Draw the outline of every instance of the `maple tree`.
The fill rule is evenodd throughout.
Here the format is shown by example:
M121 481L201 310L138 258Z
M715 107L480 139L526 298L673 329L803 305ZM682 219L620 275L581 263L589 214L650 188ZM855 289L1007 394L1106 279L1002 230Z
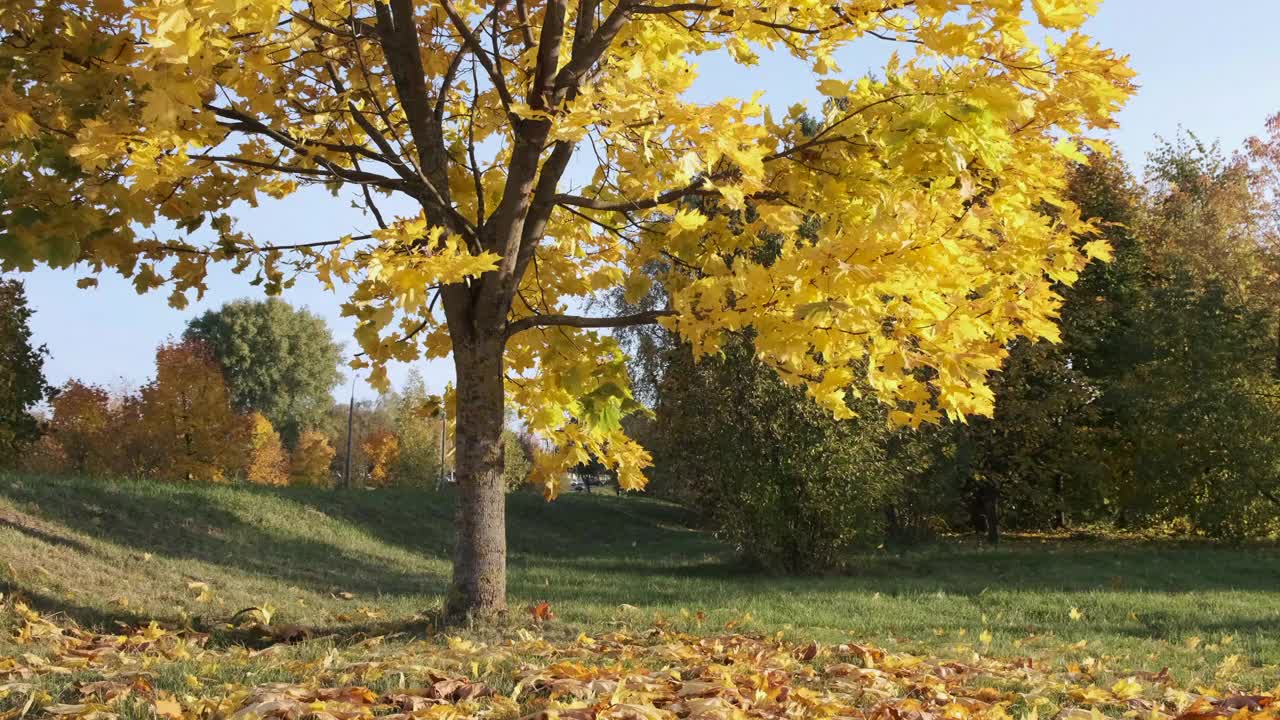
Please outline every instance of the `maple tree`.
M1143 271L1128 289L1131 327L1109 347L1100 343L1111 382L1101 386L1100 404L1106 409L1115 450L1106 454L1126 523L1161 522L1218 537L1267 536L1275 532L1280 489L1273 471L1279 461L1273 437L1280 409L1276 370L1277 280L1280 265L1273 222L1275 209L1258 172L1242 156L1231 157L1189 135L1162 143L1149 156L1146 172L1148 196L1134 226Z
M286 485L289 481L289 457L286 453L282 444L280 435L264 415L255 411L243 419L247 436L245 475L246 479L253 483L269 485Z
M226 480L228 470L243 464L240 460L245 444L237 441L244 426L232 410L228 392L220 371L206 347L192 340L162 344L156 351L156 378L140 390L143 433L152 445L151 467L164 477L217 482Z
M397 462L400 451L399 439L391 430L380 428L369 433L361 442L360 446L368 465L368 481L372 486L381 487L389 485L393 476L393 470Z
M305 430L300 435L290 459L291 483L301 485L328 486L331 481L331 464L336 453L325 434L317 430Z
M411 370L403 387L389 398L387 403L390 416L390 425L398 440L399 450L394 471L398 483L426 486L435 486L441 473L440 440L442 420L441 411L443 407L440 396L430 393L421 374Z
M204 289L210 262L225 261L277 294L303 272L351 292L347 305L371 380L384 385L386 361L452 355L455 369L460 507L450 612L492 613L506 606L502 434L504 405L514 404L526 426L556 449L535 458L532 477L554 495L561 472L593 456L603 459L625 489L643 486L648 454L623 434L619 418L635 410L618 344L604 329L659 321L690 342L697 356L716 352L731 333L752 326L760 359L840 418L855 380L878 394L895 422L913 424L992 410L988 380L1013 336L1056 338L1054 281L1071 281L1090 256L1106 255L1105 242L1072 243L1091 226L1064 197L1063 157L1078 158L1131 92L1129 67L1080 31L1099 0L853 0L787 3L725 2L377 0L9 0L0 10L0 198L0 266L79 265L126 274L140 291L167 286L177 307ZM750 67L762 52L789 53L814 70L824 101L812 133L799 128L800 105L778 119L755 98L699 103L689 98L699 56L717 53ZM285 196L309 184L347 193L368 213L368 232L270 245L235 227L234 204ZM598 291L645 292L648 263L661 264L667 307L611 318L573 313ZM899 50L876 76L842 80L836 55L854 42L884 43ZM738 252L766 233L778 238L780 256L767 268ZM389 195L414 208L396 217L379 206ZM815 228L813 242L797 234L802 223Z

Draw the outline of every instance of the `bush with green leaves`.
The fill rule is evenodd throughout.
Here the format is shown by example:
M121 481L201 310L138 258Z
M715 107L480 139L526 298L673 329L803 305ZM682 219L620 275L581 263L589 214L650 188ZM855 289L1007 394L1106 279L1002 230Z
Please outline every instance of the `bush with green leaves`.
M726 345L721 356L695 362L687 348L678 348L669 360L659 394L652 442L655 458L654 485L701 512L719 536L734 542L747 559L773 570L801 573L840 566L850 547L882 539L888 506L906 472L892 452L896 432L886 425L883 409L872 400L852 400L857 419L841 421L831 418L799 388L785 384L774 371L757 362L749 339L735 339Z

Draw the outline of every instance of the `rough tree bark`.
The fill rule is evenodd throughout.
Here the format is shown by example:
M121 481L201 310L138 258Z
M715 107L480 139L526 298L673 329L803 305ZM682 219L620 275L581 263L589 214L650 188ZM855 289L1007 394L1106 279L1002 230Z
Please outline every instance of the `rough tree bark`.
M450 616L493 616L506 610L506 539L502 433L504 408L502 336L467 346L454 347L457 416L456 475L459 491L455 518L456 532L452 583L446 602L446 614Z
M999 484L994 481L984 486L984 506L987 519L987 540L992 545L998 545L1000 540L1000 491Z

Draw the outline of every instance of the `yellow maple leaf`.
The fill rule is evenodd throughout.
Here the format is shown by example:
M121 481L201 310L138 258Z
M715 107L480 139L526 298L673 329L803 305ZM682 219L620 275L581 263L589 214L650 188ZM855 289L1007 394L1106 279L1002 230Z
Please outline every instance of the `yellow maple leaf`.
M1120 680L1113 684L1110 690L1115 697L1120 700L1127 700L1137 698L1142 694L1143 686L1133 677L1129 677Z
M692 210L680 209L672 218L673 227L671 232L677 232L683 230L694 230L702 226L707 222L708 218L700 212L696 210Z
M1065 30L1079 27L1090 16L1097 12L1098 0L1032 0L1032 5L1040 21L1047 26L1056 29Z
M1104 261L1104 262L1110 262L1114 259L1111 245L1104 240L1094 240L1085 243L1082 248L1087 257Z
M179 719L183 717L183 713L181 705L176 701L169 699L158 699L153 703L153 708L155 715L162 718Z

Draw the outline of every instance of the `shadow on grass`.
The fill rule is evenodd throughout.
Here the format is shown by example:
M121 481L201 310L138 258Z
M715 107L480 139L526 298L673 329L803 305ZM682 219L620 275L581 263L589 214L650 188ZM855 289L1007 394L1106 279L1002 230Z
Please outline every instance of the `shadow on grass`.
M1157 544L1112 547L1099 543L1067 543L1047 549L1038 542L1016 541L998 549L968 549L938 544L901 553L855 553L842 571L793 577L760 570L725 552L648 557L646 561L618 559L619 555L583 557L552 561L555 566L587 575L610 575L636 582L655 575L684 580L741 584L745 591L798 590L809 592L866 592L893 596L939 592L960 596L976 596L992 592L1151 592L1171 594L1191 594L1214 591L1272 592L1279 590L1280 554L1270 547L1247 549L1207 545L1165 546Z
M690 515L686 510L670 504L632 495L619 497L611 493L567 494L550 503L534 492L517 492L507 495L507 514L509 555L555 560L585 557L622 557L642 546L645 556L707 552L724 552L724 547L704 534L689 530ZM450 557L456 490L450 485L440 491L414 488L391 488L374 491L298 491L292 488L277 491L333 518L349 523L386 544L410 552L446 559Z
M378 558L350 552L339 546L307 536L306 518L300 518L298 534L285 534L259 525L213 502L207 489L169 485L147 492L140 483L80 482L65 484L60 481L38 486L30 483L0 485L0 494L35 517L123 547L176 559L196 560L246 573L262 575L318 592L342 590L364 594L416 595L443 592L443 581L426 572L413 572L392 568ZM35 538L67 546L92 556L97 554L80 541L64 537L46 538L46 531ZM236 491L264 496L279 496L266 488L241 488ZM31 533L28 527L19 527L20 532Z
M209 634L209 644L214 647L234 645L257 647L315 639L326 639L338 644L353 644L376 636L391 637L399 636L430 637L450 628L440 617L433 615L373 622L315 625L242 626L232 627L227 622L233 618L157 618L123 608L107 610L77 603L0 579L0 592L7 598L21 601L40 613L57 621L68 620L80 627L102 632L109 632L144 627L153 622L171 631L188 630Z
M0 510L0 527L8 528L50 545L60 546L88 556L101 556L101 553L76 539L64 536L55 529L41 527L33 522L31 518L6 512Z
M1228 548L1214 545L1015 540L995 550L957 543L903 551L853 554L846 572L818 577L786 577L753 571L741 564L727 546L684 526L688 519L681 509L645 498L569 495L551 504L528 492L509 496L510 588L513 596L600 607L649 603L693 606L710 597L727 604L795 594L839 601L841 595L917 596L936 593L973 598L996 592L1028 593L1149 592L1181 594L1231 590L1275 592L1280 564L1275 548ZM194 560L324 593L338 590L432 603L446 590L446 575L426 570L430 562L448 562L454 493L420 490L332 491L297 488L238 487L233 489L73 479L0 483L0 495L22 509L22 517L0 516L33 538L97 556L95 549L59 532L63 528L140 552ZM57 610L103 622L135 622L136 614L67 606ZM1176 620L1153 617L1124 630L1143 637L1176 632ZM325 537L339 529L350 539L365 534L389 550L357 550ZM271 512L288 512L285 531L264 521Z

